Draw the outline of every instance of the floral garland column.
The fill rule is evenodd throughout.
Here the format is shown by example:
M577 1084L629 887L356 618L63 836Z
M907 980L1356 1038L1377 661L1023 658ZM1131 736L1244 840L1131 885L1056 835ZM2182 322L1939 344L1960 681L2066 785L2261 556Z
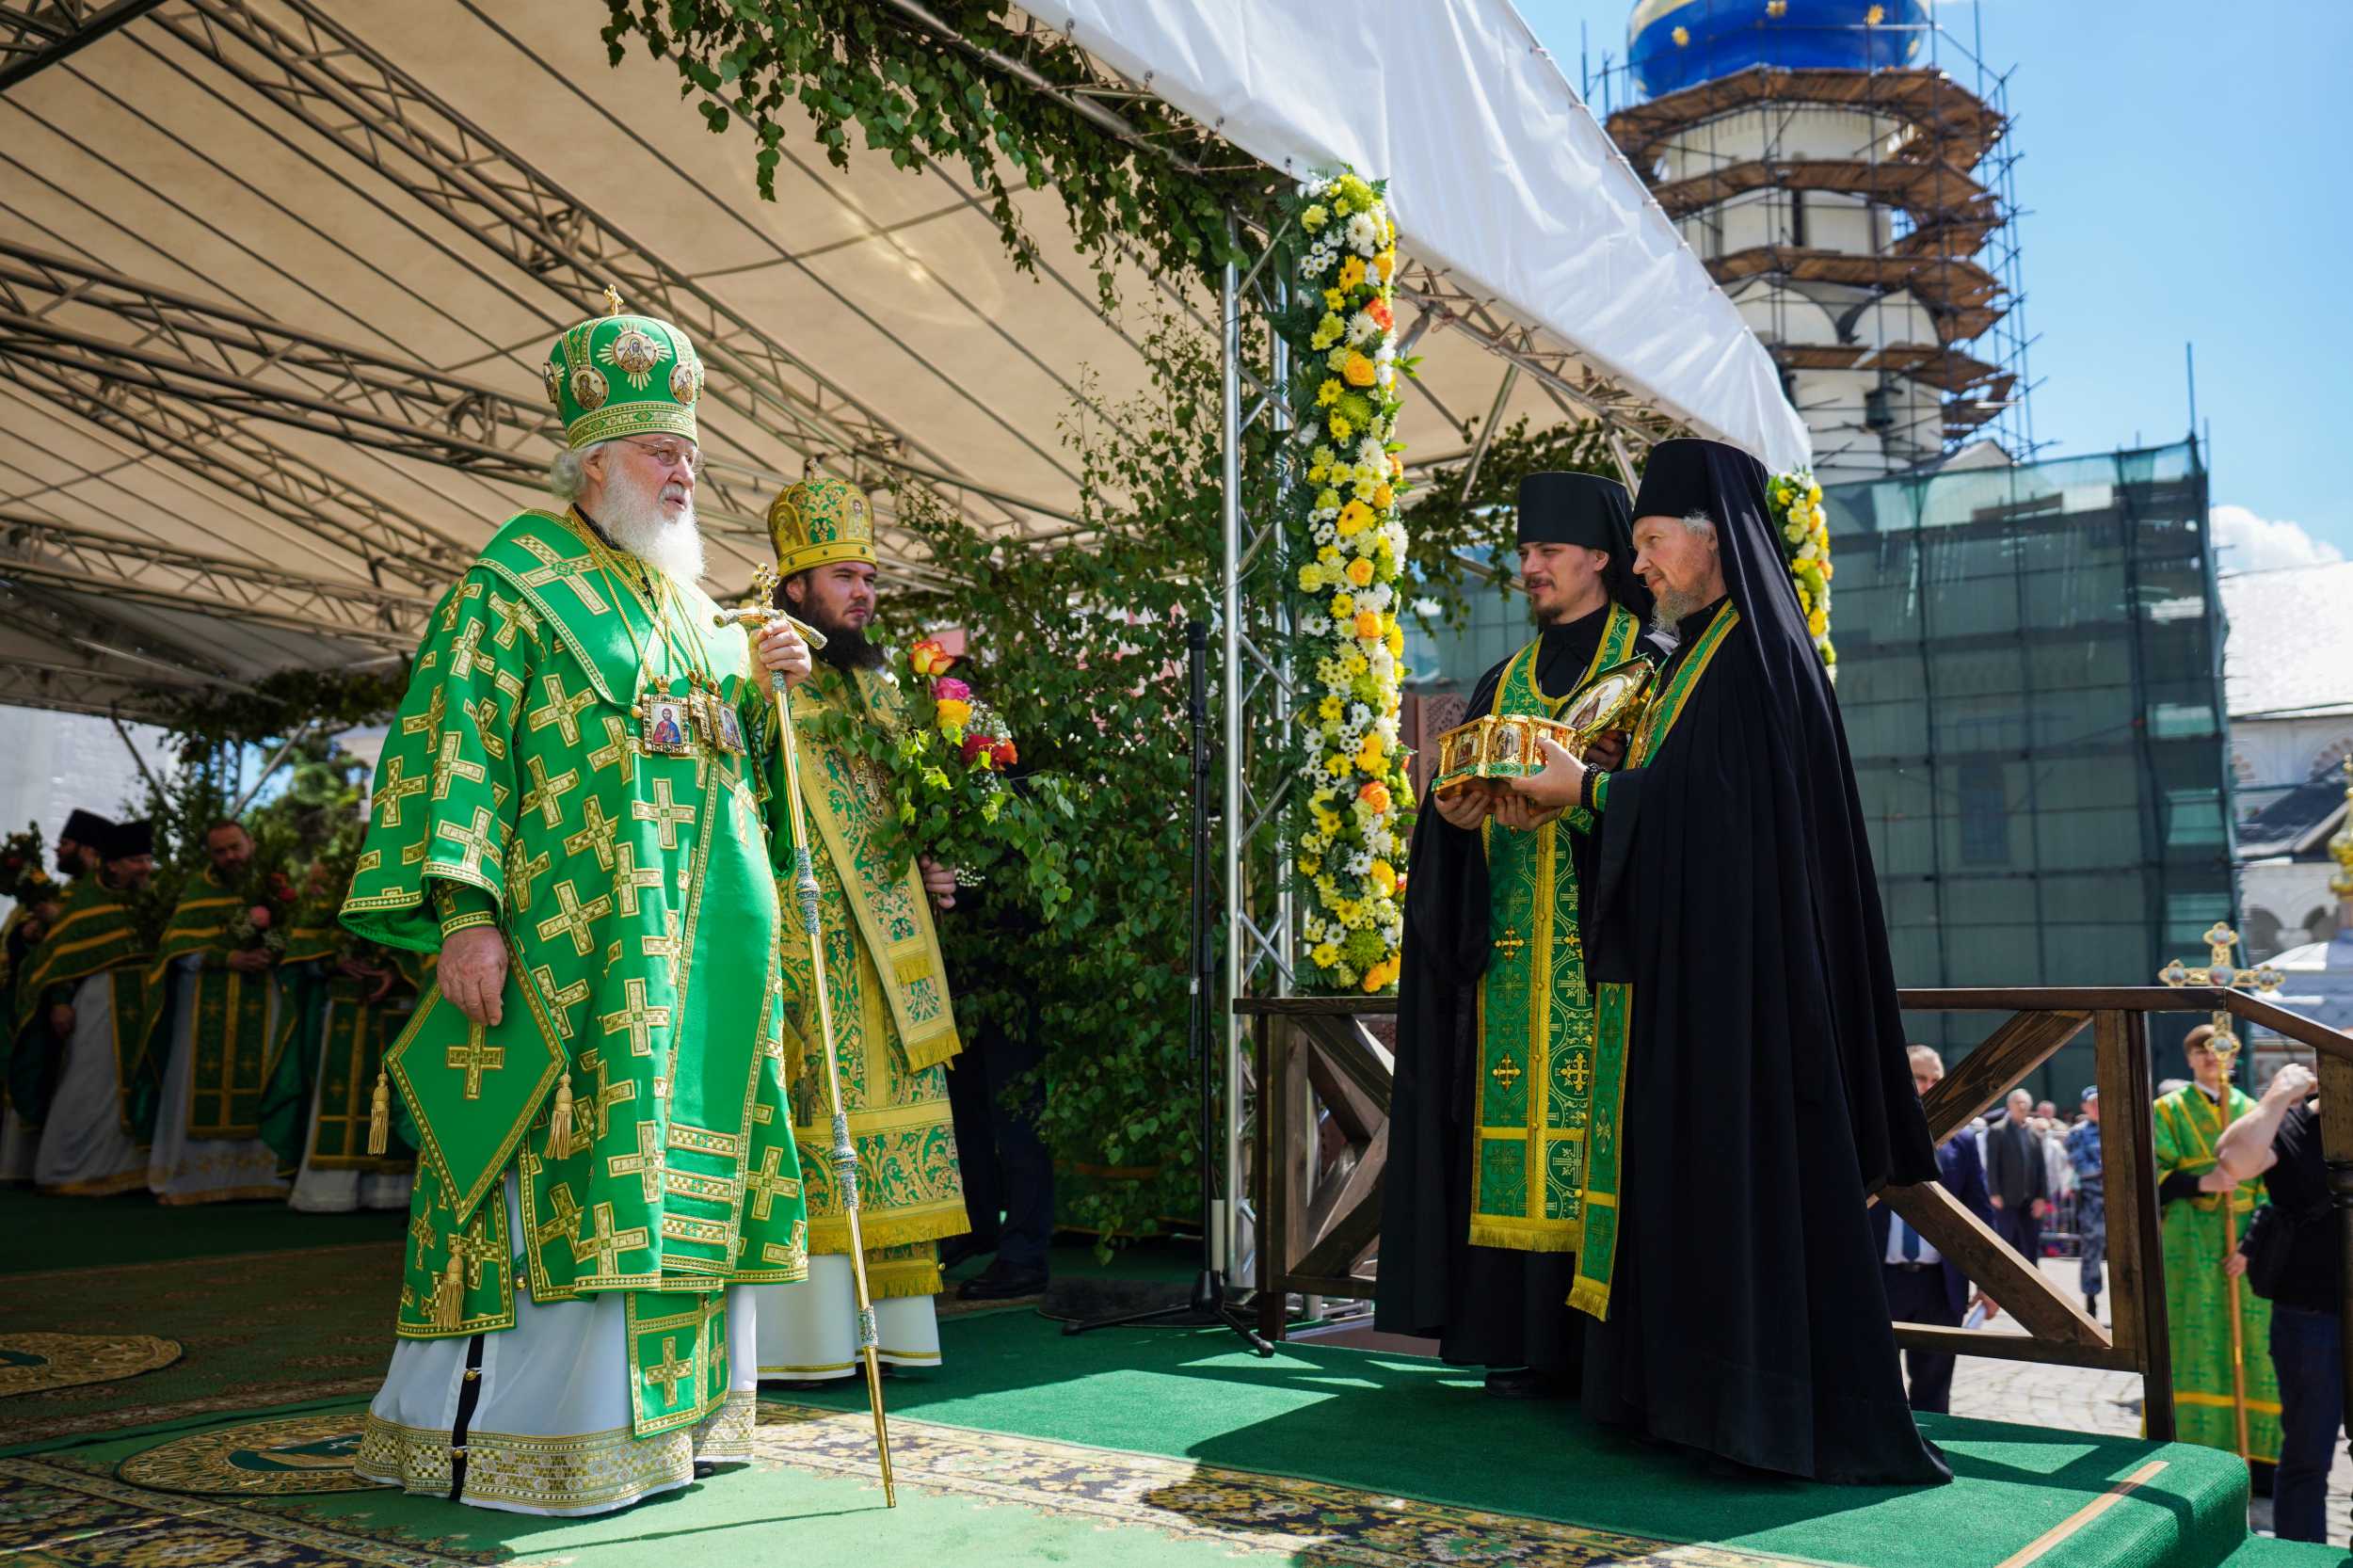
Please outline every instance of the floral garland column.
M1378 993L1396 984L1402 931L1402 874L1412 803L1399 730L1403 642L1399 617L1407 537L1399 511L1405 486L1396 424L1401 394L1393 301L1397 235L1380 184L1346 171L1300 183L1284 203L1296 304L1274 324L1293 351L1292 405L1297 445L1284 458L1304 480L1289 487L1286 533L1295 632L1293 668L1313 676L1301 702L1297 762L1304 775L1288 824L1300 883L1306 960L1301 979L1310 988Z

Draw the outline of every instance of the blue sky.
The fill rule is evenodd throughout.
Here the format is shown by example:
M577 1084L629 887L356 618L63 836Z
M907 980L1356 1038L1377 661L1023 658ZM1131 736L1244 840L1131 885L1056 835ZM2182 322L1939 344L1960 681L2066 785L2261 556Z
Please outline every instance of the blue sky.
M2039 339L2031 350L2034 427L2057 455L2176 440L2188 424L2183 344L2196 344L2199 417L2212 427L2215 521L2225 571L2353 553L2353 494L2343 461L2353 406L2353 165L2342 121L2343 73L2353 52L2353 6L2165 0L2131 5L2073 0L1950 0L1939 9L1965 42L1978 22L1989 63L2016 67L2010 79L2027 320ZM1628 0L1513 0L1573 82L1577 80L1580 22L1593 55L1624 56Z

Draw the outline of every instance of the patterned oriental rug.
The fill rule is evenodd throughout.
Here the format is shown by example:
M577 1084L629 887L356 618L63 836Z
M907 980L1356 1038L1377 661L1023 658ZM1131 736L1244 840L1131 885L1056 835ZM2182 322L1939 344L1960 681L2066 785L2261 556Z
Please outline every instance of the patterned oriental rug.
M892 1432L902 1507L885 1515L875 1483L872 1425L861 1416L774 1402L762 1406L753 1475L721 1478L603 1520L562 1521L488 1515L382 1492L354 1492L347 1465L360 1428L360 1410L233 1425L152 1446L113 1464L92 1452L0 1460L0 1556L57 1568L169 1568L219 1562L293 1568L334 1562L392 1563L407 1568L546 1561L545 1547L585 1567L653 1560L649 1539L716 1534L729 1560L828 1561L898 1536L897 1561L1008 1564L1062 1560L1072 1544L1090 1561L1172 1567L1260 1558L1315 1568L1401 1568L1432 1562L1498 1568L1789 1568L1797 1560L1710 1545L1687 1545L1184 1461L904 1420ZM704 1520L712 1504L731 1504L734 1520Z
M0 1291L0 1451L152 1423L221 1416L280 1404L372 1394L381 1379L392 1344L390 1304L398 1300L401 1251L398 1243L371 1243L182 1258L113 1267L8 1275ZM116 1342L106 1355L83 1357L92 1379L16 1391L10 1382L10 1347L27 1347L62 1330ZM143 1370L134 1344L172 1342L180 1352L176 1360L149 1352Z

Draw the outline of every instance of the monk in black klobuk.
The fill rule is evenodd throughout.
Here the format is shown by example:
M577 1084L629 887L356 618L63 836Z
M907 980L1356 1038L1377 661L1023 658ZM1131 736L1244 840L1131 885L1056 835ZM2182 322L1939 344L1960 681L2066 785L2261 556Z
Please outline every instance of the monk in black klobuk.
M1376 1320L1382 1330L1436 1339L1447 1362L1489 1368L1487 1391L1506 1397L1575 1396L1584 1322L1568 1306L1576 1234L1574 1205L1545 1213L1542 1180L1481 1181L1481 1150L1504 1162L1524 1161L1529 1137L1551 1133L1554 1158L1575 1159L1565 1143L1582 1136L1557 1092L1547 1117L1531 1083L1590 1081L1591 992L1573 976L1562 977L1508 924L1511 898L1491 930L1490 857L1525 874L1540 835L1559 834L1560 942L1574 944L1575 860L1565 850L1572 829L1499 785L1478 781L1423 805L1412 840ZM1541 632L1537 640L1481 677L1465 718L1497 712L1499 688L1524 711L1535 700L1560 710L1591 676L1631 656L1664 654L1642 641L1651 596L1633 573L1630 496L1617 481L1579 472L1531 473L1518 490L1517 535L1521 579ZM1481 1004L1488 985L1554 982L1546 1004L1559 1012L1535 1049L1509 1038L1500 995L1492 1019ZM1615 764L1623 737L1595 749L1596 759ZM1534 1107L1538 1128L1512 1126Z
M1678 440L1654 448L1634 506L1638 568L1679 643L1614 774L1547 746L1545 771L1512 786L1540 807L1584 806L1598 817L1582 925L1602 1029L1587 1231L1572 1301L1597 1319L1585 1347L1584 1406L1593 1418L1746 1466L1834 1482L1919 1484L1950 1480L1941 1456L1920 1437L1908 1406L1865 1204L1868 1191L1935 1179L1939 1170L1908 1070L1889 949L1850 760L1832 684L1810 640L1768 510L1765 469L1747 454L1715 441Z

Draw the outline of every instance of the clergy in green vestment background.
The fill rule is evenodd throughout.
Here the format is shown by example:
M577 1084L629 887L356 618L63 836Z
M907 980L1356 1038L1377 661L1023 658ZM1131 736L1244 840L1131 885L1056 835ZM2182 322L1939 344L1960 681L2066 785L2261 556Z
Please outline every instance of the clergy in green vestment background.
M2193 1082L2154 1102L2154 1140L2177 1435L2182 1440L2238 1452L2228 1279L2223 1271L2230 1254L2223 1204L2230 1202L2242 1238L2265 1192L2260 1179L2234 1185L2217 1168L2215 1146L2229 1124L2254 1109L2255 1102L2228 1080L2227 1070L2212 1049L2213 1025L2201 1025L2184 1042ZM2281 1448L2280 1398L2269 1345L2271 1304L2241 1281L2238 1288L2242 1362L2247 1402L2248 1456L2260 1491L2265 1493Z
M74 882L41 943L28 953L17 985L10 1067L12 1102L40 1130L31 1175L41 1191L71 1195L104 1196L138 1188L148 1181L148 1140L154 1119L154 1081L144 1059L149 1019L145 981L152 955L133 919L132 902L152 873L152 834L149 823L101 824L95 846L99 866Z
M268 910L267 895L248 885L255 849L250 835L237 821L224 820L209 824L204 841L209 863L188 878L163 934L148 977L151 1034L146 1048L161 1089L149 1169L149 1187L165 1205L184 1205L284 1196L288 1186L278 1176L276 1157L261 1136L259 1105L274 1067L284 1000L276 968L284 935L254 923L253 907Z

